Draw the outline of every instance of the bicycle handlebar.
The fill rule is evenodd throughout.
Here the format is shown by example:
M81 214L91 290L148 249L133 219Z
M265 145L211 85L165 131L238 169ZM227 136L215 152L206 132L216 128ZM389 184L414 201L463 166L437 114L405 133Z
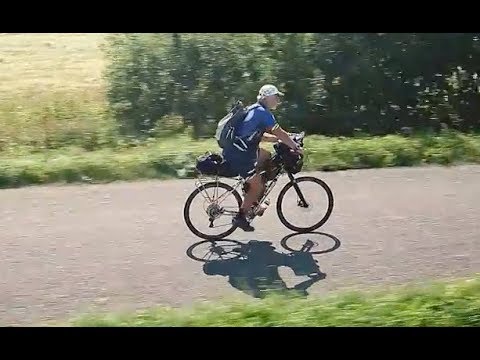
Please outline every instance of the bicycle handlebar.
M288 133L290 138L295 142L298 143L303 143L303 139L305 138L305 132L300 132L302 133ZM282 142L279 138L277 141L278 143L282 143Z

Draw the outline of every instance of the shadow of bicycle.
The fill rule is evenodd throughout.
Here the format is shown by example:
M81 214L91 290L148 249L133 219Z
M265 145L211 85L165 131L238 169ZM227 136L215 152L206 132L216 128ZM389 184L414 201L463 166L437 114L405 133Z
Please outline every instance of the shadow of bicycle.
M186 252L191 259L203 262L203 270L206 275L213 276L226 276L231 286L255 298L263 298L270 293L293 293L303 296L308 296L308 288L319 281L325 279L326 274L321 271L317 261L312 255L331 252L337 249L341 244L339 239L329 234L318 232L312 233L293 233L283 238L280 242L281 246L289 252L287 253L278 252L270 241L264 241L252 240L245 243L234 240L227 239L212 241L204 240L191 245ZM279 267L289 267L296 276L307 276L306 280L300 282L292 287L288 287L279 274ZM333 242L333 246L321 246L315 237L319 236L329 242ZM202 246L205 250L199 250ZM324 241L320 241L323 245Z

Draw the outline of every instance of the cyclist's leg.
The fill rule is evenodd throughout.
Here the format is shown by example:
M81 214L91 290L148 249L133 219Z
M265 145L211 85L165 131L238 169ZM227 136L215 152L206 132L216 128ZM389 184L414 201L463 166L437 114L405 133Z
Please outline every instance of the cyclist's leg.
M227 160L229 168L235 176L239 176L245 179L247 184L246 189L246 195L241 208L247 211L255 200L256 199L251 197L254 196L261 190L261 182L259 181L259 177L256 172L257 156L257 151L244 152L236 151L230 151L225 158Z
M262 191L262 183L261 178L255 171L256 156L245 156L244 158L236 159L234 167L237 174L245 179L247 184L245 197L240 208L240 211L233 221L237 226L245 231L254 231L254 228L250 225L246 219L246 217L252 205L256 200L258 193Z
M257 172L264 170L265 170L266 166L268 166L269 162L271 159L271 153L265 149L261 148L260 147L258 152L257 159L257 165L256 163Z
M264 191L265 185L263 181L262 177L259 173L255 172L254 175L249 178L247 182L248 184L248 190L246 193L241 209L246 214L255 202L257 202L262 195Z
M264 174L261 176L262 184L262 190L258 194L257 201L260 201L264 193L265 187L266 182L270 175L271 169L271 153L263 148L259 148L257 155L257 160L255 169L257 174Z

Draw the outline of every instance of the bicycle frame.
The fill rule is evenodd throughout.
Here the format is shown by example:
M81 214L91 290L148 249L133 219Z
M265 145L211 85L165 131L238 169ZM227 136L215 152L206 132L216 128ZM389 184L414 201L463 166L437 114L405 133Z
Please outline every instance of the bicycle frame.
M279 178L286 173L293 185L294 188L301 201L300 206L305 207L309 207L304 197L295 181L294 175L287 171L286 171L282 162L275 165L278 166L275 176L270 180L264 181L265 188L262 196L259 200L257 205L253 207L252 214L255 214L259 206L263 203L274 188ZM214 194L214 199L211 199L207 192L205 197L202 190L200 193L205 199L211 203L221 204L225 197L231 194L235 191L237 191L240 186L245 196L244 187L248 180L238 176L232 178L228 177L226 178L236 180L231 190L222 195L223 196L215 201L215 199L218 195L218 193ZM195 184L196 188L201 188L205 182L216 182L218 190L219 177L223 177L218 175L208 176L201 175L196 179ZM275 158L280 155L275 152L271 158ZM265 171L261 171L260 176L264 177ZM222 197L223 200L219 201Z
M225 192L221 197L217 198L218 193L214 193L214 198L212 199L207 192L200 192L204 199L212 203L220 204L224 201L226 197L241 188L244 194L245 192L243 191L244 187L248 180L238 176L233 178L227 178L237 181L232 185L232 190ZM283 166L278 170L276 175L270 180L265 181L265 188L261 198L259 200L257 205L253 207L252 212L254 215L260 205L264 202L275 187L279 178L286 173ZM215 175L210 177L206 176L198 177L195 182L195 186L200 189L206 183L217 182L217 189L219 184L221 176ZM298 185L294 184L295 188L300 197L303 202L305 202L303 195L299 190ZM294 176L290 173L286 172L291 182L295 180ZM259 173L263 177L264 171Z

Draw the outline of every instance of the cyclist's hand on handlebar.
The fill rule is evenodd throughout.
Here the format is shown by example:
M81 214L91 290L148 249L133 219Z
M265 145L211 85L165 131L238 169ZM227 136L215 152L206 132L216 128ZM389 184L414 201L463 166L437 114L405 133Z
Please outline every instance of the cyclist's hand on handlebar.
M299 147L295 148L297 149L292 149L292 151L299 154L303 156L304 155L304 151L303 148Z
M287 132L286 133L290 138L294 136L296 134ZM277 138L277 141L280 143L282 143L282 140L279 138Z

